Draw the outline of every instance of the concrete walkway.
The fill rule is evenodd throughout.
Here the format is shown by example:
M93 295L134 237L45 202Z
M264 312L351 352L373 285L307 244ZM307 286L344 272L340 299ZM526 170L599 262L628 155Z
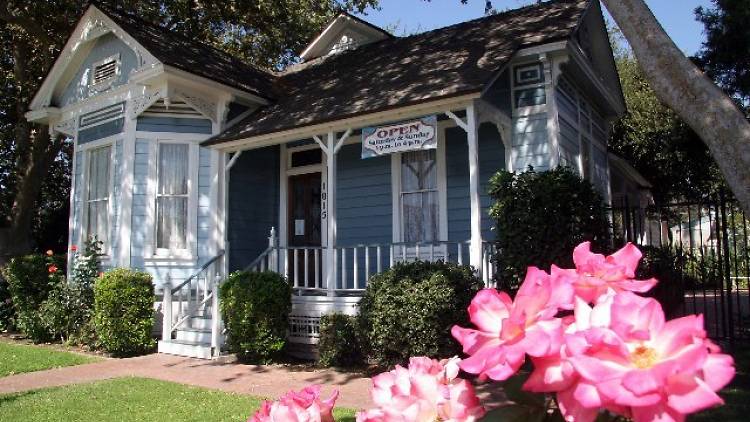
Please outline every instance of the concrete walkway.
M109 359L94 363L15 375L0 378L0 394L11 393L50 387L54 387L129 376L150 378L229 392L252 395L263 398L276 398L292 389L297 390L311 384L323 384L323 396L327 398L334 389L341 391L336 406L363 409L373 406L370 397L371 379L356 373L345 373L330 369L314 370L274 365L260 366L204 360L160 354L153 354L129 359ZM484 405L490 408L507 403L502 390L491 384L477 386L477 391Z
M159 354L154 354L135 358L121 359L110 359L94 363L15 375L0 378L0 394L89 382L128 376L143 377L268 398L275 398L292 389L300 389L309 384L324 384L324 398L334 389L340 390L337 406L359 409L370 406L369 390L371 386L370 379L353 373L344 373L333 370L296 370L292 368L280 366L256 366L195 359Z

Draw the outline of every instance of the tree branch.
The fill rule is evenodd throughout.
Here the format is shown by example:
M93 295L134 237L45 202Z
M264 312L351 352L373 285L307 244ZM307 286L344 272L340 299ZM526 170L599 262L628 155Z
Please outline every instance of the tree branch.
M40 43L54 44L54 40L44 29L44 28L32 19L15 14L10 9L8 1L0 1L0 20L10 24L18 26L31 36L35 37Z

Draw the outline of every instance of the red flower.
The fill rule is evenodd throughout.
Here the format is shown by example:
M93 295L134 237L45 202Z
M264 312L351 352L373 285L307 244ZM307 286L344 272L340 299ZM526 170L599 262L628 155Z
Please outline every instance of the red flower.
M58 267L55 265L50 265L48 268L48 272L51 274L53 274L57 272L58 271Z
M46 253L47 256L51 256L53 255L53 251L51 250L47 250Z
M77 252L78 249L76 245L72 245L70 248L71 251L73 252Z

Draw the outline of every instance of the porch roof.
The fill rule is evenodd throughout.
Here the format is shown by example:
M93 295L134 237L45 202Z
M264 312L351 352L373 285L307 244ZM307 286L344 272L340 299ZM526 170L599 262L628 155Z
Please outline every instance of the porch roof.
M319 58L294 66L281 75L277 81L277 87L280 94L277 101L258 110L222 133L204 142L205 147L296 128L313 125L459 95L481 92L507 64L519 49L568 39L574 34L591 0L553 0L407 37L390 38L338 54Z

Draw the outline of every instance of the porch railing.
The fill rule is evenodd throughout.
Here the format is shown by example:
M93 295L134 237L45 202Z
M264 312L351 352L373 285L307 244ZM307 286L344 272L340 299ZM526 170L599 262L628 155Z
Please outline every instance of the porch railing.
M274 271L286 277L299 295L357 295L363 292L371 276L393 267L396 263L420 260L452 262L461 265L469 263L469 241L404 242L342 246L335 247L333 286L327 286L326 248L318 246L278 246L274 230L272 229L268 248L245 269L251 271ZM486 287L494 286L493 280L495 269L493 258L495 251L494 244L484 241L482 251L482 265L478 270Z
M169 341L172 337L172 333L186 323L191 317L196 316L210 317L212 321L211 326L211 346L217 350L220 345L220 318L218 300L218 286L221 280L223 272L223 264L222 259L226 253L222 250L218 254L207 261L196 271L175 287L172 287L171 275L167 275L167 279L163 287L163 311L162 340Z

